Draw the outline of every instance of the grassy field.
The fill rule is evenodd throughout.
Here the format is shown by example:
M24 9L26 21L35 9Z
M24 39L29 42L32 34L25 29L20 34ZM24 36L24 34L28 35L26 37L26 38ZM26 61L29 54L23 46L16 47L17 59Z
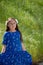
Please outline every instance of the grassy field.
M32 55L33 61L36 61L43 60L43 39L42 41L43 37L43 0L0 0L0 50L1 52L2 44L2 40L3 34L5 30L6 26L5 28L5 21L6 21L8 17L13 17L18 19L19 23L18 24L19 28L22 33L24 42L24 44L28 52Z

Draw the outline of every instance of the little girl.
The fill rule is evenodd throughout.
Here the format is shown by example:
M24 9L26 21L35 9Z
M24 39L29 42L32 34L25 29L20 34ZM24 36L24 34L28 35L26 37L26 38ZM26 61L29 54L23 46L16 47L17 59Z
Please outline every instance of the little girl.
M0 54L0 65L32 65L32 60L31 56L26 50L23 43L22 35L18 27L18 23L16 19L12 18L8 18L7 22L6 23L6 30L3 36L3 40L2 43L3 45L2 50Z

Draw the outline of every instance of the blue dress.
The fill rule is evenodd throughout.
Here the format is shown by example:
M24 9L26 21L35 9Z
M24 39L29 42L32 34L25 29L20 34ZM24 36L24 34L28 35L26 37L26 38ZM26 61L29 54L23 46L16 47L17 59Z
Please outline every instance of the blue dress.
M25 52L22 48L22 47L21 43L22 45L20 38L20 32L19 31L13 32L7 31L9 32L5 32L3 36L2 44L6 45L6 51L4 53L0 53L0 65L32 65L32 58L30 54L26 51Z

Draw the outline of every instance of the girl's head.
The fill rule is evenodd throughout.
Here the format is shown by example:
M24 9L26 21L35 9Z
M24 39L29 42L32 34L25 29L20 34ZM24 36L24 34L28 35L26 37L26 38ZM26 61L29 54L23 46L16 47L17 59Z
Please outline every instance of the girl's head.
M17 20L13 18L8 18L7 22L6 20L6 24L7 28L6 31L14 30L18 30L18 27Z
M20 31L18 27L18 23L17 19L12 18L8 18L8 20L6 22L6 31L15 30L19 31L20 33L20 37L21 41L23 41L21 32Z

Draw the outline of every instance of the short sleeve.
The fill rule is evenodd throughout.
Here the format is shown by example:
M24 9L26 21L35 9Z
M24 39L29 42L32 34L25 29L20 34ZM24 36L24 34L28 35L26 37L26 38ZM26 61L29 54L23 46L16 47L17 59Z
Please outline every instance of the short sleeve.
M7 33L5 32L3 36L2 43L2 44L6 45L7 43Z

